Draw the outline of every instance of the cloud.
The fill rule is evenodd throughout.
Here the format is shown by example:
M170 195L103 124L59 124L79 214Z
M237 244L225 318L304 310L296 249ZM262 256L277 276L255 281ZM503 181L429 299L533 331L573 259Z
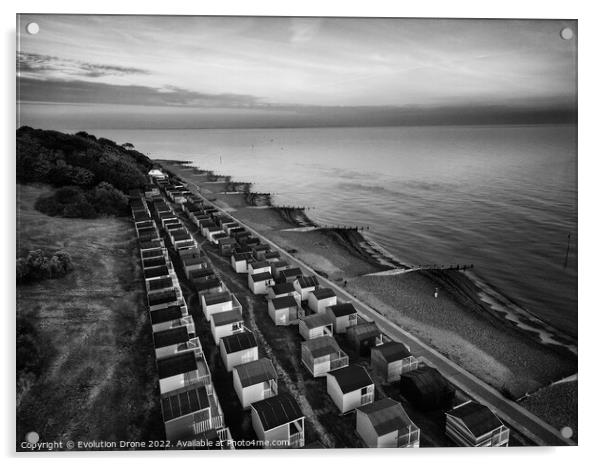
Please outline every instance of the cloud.
M38 77L58 75L66 77L78 77L95 78L109 76L120 76L136 74L149 74L148 70L132 67L126 67L92 63L68 59L47 55L33 53L17 52L17 71L23 76L38 76Z
M319 31L321 24L321 20L318 18L291 18L291 36L290 41L294 44L309 42Z
M202 93L171 86L160 88L136 85L121 85L79 80L68 80L51 78L47 79L39 79L21 76L18 80L18 101L47 102L120 104L125 105L211 107L242 108L263 105L256 96L237 94L216 94Z

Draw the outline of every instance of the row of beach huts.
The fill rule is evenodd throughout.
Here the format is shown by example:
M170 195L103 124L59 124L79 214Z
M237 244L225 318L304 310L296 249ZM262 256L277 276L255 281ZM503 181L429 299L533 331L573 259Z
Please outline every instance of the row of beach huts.
M338 342L343 342L359 356L369 358L371 371L384 384L397 384L403 397L418 409L427 411L449 407L454 399L455 389L437 370L414 357L406 344L389 340L376 325L359 314L351 302L342 302L331 288L321 286L318 277L304 275L301 269L282 259L278 251L273 251L234 219L177 183L172 183L161 171L143 195L151 203L174 249L178 252L187 278L192 281L225 367L232 372L233 384L243 409L250 409L253 427L258 438L271 447L304 447L304 416L298 404L291 395L278 392L277 375L271 360L259 357L256 336L244 326L241 304L212 270L193 237L161 196L161 191L197 227L204 238L223 256L229 257L232 269L246 280L246 285L253 294L266 296L268 313L275 326L297 325L301 338L300 349L302 363L313 377L326 377L326 392L342 415L355 412L357 434L368 447L416 447L420 445L420 431L398 401L389 398L375 399L375 383L366 368L357 361L353 364ZM446 411L446 433L456 444L464 446L504 446L508 444L509 430L490 409L471 399Z
M211 372L184 297L166 245L160 230L166 233L165 238L184 262L199 255L197 244L184 228L177 228L177 217L165 202L160 199L160 191L153 189L153 201L149 202L142 196L133 198L130 203L139 245L142 270L146 287L149 318L152 328L156 363L159 381L160 401L166 438L172 447L183 441L182 447L232 449L233 443L229 429L225 424L223 412L212 383Z

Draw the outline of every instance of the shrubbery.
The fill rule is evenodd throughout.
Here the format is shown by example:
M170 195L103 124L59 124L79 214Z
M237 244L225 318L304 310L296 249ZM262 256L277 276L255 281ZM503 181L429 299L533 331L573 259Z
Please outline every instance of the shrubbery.
M121 215L128 213L124 206L127 202L123 193L133 189L142 188L146 183L146 174L153 164L146 156L136 151L129 142L121 146L105 138L98 138L85 132L69 135L54 131L35 130L29 127L21 127L17 132L17 180L22 183L35 182L45 182L57 187L74 186L82 188L75 199L65 203L55 198L41 199L38 204L40 210L51 215L91 218L99 214Z
M126 215L128 207L128 198L120 191L114 188L110 183L102 182L93 189L85 191L78 187L72 186L60 188L52 195L47 197L43 197L37 200L35 205L36 209L50 216L61 216L71 218L94 218L100 215Z
M62 277L74 269L71 258L67 252L59 251L50 256L46 256L42 250L35 250L28 253L27 257L17 259L16 264L16 277L17 283L52 278L57 278Z

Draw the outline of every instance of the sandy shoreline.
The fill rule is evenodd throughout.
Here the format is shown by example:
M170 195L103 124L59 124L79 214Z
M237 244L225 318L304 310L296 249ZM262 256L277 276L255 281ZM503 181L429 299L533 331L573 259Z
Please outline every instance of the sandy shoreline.
M159 160L165 168L182 179L198 186L209 199L290 252L322 274L342 284L346 281L349 291L376 309L392 321L411 332L490 385L513 397L519 397L557 380L577 372L577 357L567 347L577 342L561 338L544 341L536 326L524 325L522 329L516 327L521 321L515 322L484 300L479 288L467 277L458 271L424 271L382 276L369 276L374 273L393 268L404 268L403 264L368 242L360 231L323 229L312 222L303 209L272 207L268 193L250 193L250 182L236 183L228 177L191 167L187 162ZM439 297L434 300L433 293L435 286L439 287ZM522 323L532 323L525 316Z

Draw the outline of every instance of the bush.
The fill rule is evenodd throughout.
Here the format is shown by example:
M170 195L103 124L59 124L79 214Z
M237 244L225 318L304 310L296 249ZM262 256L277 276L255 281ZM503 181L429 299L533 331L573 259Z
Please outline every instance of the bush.
M16 274L18 283L51 278L61 278L74 269L70 255L64 251L59 251L49 257L44 254L42 250L35 250L29 252L26 258L19 258L16 262Z
M88 198L93 204L96 210L102 213L114 215L123 215L128 213L128 199L124 194L124 193L114 187L110 184L102 181L93 191L89 193Z

